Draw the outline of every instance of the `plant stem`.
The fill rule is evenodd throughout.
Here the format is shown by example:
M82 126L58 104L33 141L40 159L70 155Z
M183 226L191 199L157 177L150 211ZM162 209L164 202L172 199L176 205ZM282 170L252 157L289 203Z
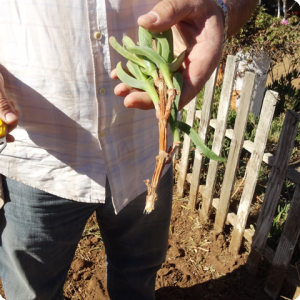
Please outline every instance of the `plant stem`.
M159 153L156 159L156 163L151 185L148 179L144 181L148 188L148 194L146 198L146 204L144 212L149 214L154 208L154 204L157 198L156 190L163 171L165 165L171 163L171 156L174 151L178 145L177 144L170 147L169 152L167 149L167 126L170 115L173 102L175 99L177 91L176 89L167 89L165 82L161 75L155 81L155 85L157 89L160 101L159 104L159 116L158 120L159 136Z

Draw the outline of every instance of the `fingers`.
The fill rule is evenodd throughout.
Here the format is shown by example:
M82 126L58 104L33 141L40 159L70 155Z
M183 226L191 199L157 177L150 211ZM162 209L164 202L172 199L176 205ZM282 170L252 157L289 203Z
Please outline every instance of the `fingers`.
M112 79L118 79L117 71L116 68L112 70L110 75ZM131 74L128 69L129 68L123 67L122 67L125 72L130 75L131 75Z
M153 109L154 107L153 103L151 99L147 93L133 88L123 83L122 83L118 85L117 85L114 90L115 95L122 97L124 97L124 103L125 107L130 108L136 108L140 109L145 110Z
M137 90L129 86L124 83L121 83L117 85L114 89L115 96L116 95L121 97L125 97L133 91Z
M136 108L144 110L154 109L154 105L151 99L147 93L140 90L138 90L129 86L124 83L120 83L115 87L114 92L116 96L124 97L124 103L125 107L130 108ZM117 73L115 68L111 73L111 78L114 79L118 79Z
M9 125L16 125L18 121L18 113L15 107L15 105L13 101L7 97L7 96L4 89L4 81L2 76L0 76L0 117L3 121Z
M9 133L14 130L17 126L19 124L15 123L11 125L9 123L8 126L7 132ZM17 117L19 118L20 114L20 111L16 108L15 107L15 112Z
M15 106L14 102L12 101L8 98L4 99L1 96L0 101L0 118L7 124L8 124L7 128L7 132L6 139L7 143L15 142L15 138L10 134L9 133L15 129L17 127L18 119L20 112Z
M147 110L154 109L154 105L151 99L147 93L146 92L142 92L136 91L129 94L129 95L125 97L124 101L124 105L128 108L137 108L143 110Z
M159 32L164 31L170 28L181 20L185 18L189 14L190 14L194 7L193 2L196 1L168 0L163 0L156 5L150 12L145 15L141 16L138 20L138 24L148 30Z
M2 76L0 73L0 117L8 126L7 130L8 134L6 135L6 139L7 143L14 142L15 138L11 135L9 133L14 129L17 127L18 119L20 112L16 107L14 102L12 99L8 98L5 92L4 85L4 81Z
M197 45L190 51L186 67L182 73L183 79L183 88L182 93L180 98L179 109L181 109L201 91L205 84L208 80L215 69L218 65L222 52L222 48L216 43L202 43ZM203 53L203 55L199 56L199 53Z
M112 79L118 79L117 72L116 73L116 68L112 70L110 75Z
M210 38L213 39L217 36L223 35L224 29L224 19L222 11L215 3L214 1L208 0L163 0L158 3L150 12L142 16L138 20L138 24L148 30L156 32L161 32L173 27L174 41L181 39L188 48L192 47L195 43L198 43L203 31L210 31L211 33ZM211 27L214 27L215 31L211 32ZM175 28L180 30L176 32Z
M158 3L150 12L145 15L140 16L138 20L138 25L143 27L148 30L156 32L160 32L164 31L181 22L182 21L188 24L198 27L205 19L209 18L216 13L221 14L221 10L213 1L209 0L163 0Z

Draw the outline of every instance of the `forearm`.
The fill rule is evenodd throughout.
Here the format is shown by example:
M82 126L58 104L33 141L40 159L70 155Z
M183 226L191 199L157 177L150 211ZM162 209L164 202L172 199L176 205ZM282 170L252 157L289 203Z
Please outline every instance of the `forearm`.
M229 38L240 30L240 28L244 26L251 16L257 5L258 1L259 0L223 0L227 7L228 11L228 26L227 37Z

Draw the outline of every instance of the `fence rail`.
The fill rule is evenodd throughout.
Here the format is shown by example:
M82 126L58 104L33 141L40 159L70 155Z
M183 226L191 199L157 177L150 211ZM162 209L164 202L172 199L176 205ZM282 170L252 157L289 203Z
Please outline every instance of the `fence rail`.
M251 250L246 267L250 273L255 274L262 256L271 262L270 275L265 286L265 290L273 299L277 299L285 274L290 274L285 278L296 287L300 286L299 279L296 272L289 264L293 252L300 232L300 173L288 165L298 128L300 117L298 113L287 111L276 154L264 153L278 95L275 91L266 91L254 142L244 140L245 133L255 81L255 74L249 71L245 75L239 108L237 114L234 129L226 129L227 122L236 70L237 60L235 56L228 56L225 71L218 112L217 119L211 119L211 113L217 75L217 68L206 85L202 109L196 112L196 98L188 105L187 121L190 125L194 123L195 116L200 119L199 134L202 139L206 141L209 125L215 129L212 149L216 154L220 155L225 136L231 139L224 177L219 198L213 198L215 189L218 167L218 162L210 160L205 185L199 186L203 159L202 155L196 149L192 174L187 174L190 145L190 141L185 137L180 165L175 166L179 172L177 187L181 198L184 193L184 186L186 179L190 184L189 207L194 210L198 193L202 195L202 205L200 209L200 214L204 219L208 219L211 207L216 208L216 215L214 227L218 232L223 231L225 222L229 222L233 227L231 241L229 249L233 253L239 252L244 236L251 244ZM269 247L266 243L285 176L298 184L292 200L289 214L276 252ZM272 167L265 196L255 231L246 226L262 160ZM251 153L244 179L244 186L237 214L230 211L229 206L232 195L237 167L240 159L240 155L243 148Z

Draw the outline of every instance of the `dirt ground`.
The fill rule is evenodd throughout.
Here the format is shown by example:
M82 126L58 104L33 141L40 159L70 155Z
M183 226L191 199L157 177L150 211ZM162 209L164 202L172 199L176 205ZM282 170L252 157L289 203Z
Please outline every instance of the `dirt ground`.
M231 227L227 226L223 234L216 234L213 229L213 223L214 213L208 222L202 222L197 210L191 211L188 207L188 196L179 200L176 196L176 184L174 188L173 209L170 230L169 245L166 260L157 274L156 287L156 300L192 300L196 299L215 300L270 300L263 290L267 277L269 266L267 262L262 261L259 272L256 276L252 276L247 273L244 266L249 253L249 245L245 243L240 254L235 256L228 251ZM64 287L65 300L108 300L109 298L106 287L106 274L105 251L94 215L88 222L81 240L79 244ZM282 291L283 299L292 299L292 291L288 289ZM0 295L5 296L0 281Z

